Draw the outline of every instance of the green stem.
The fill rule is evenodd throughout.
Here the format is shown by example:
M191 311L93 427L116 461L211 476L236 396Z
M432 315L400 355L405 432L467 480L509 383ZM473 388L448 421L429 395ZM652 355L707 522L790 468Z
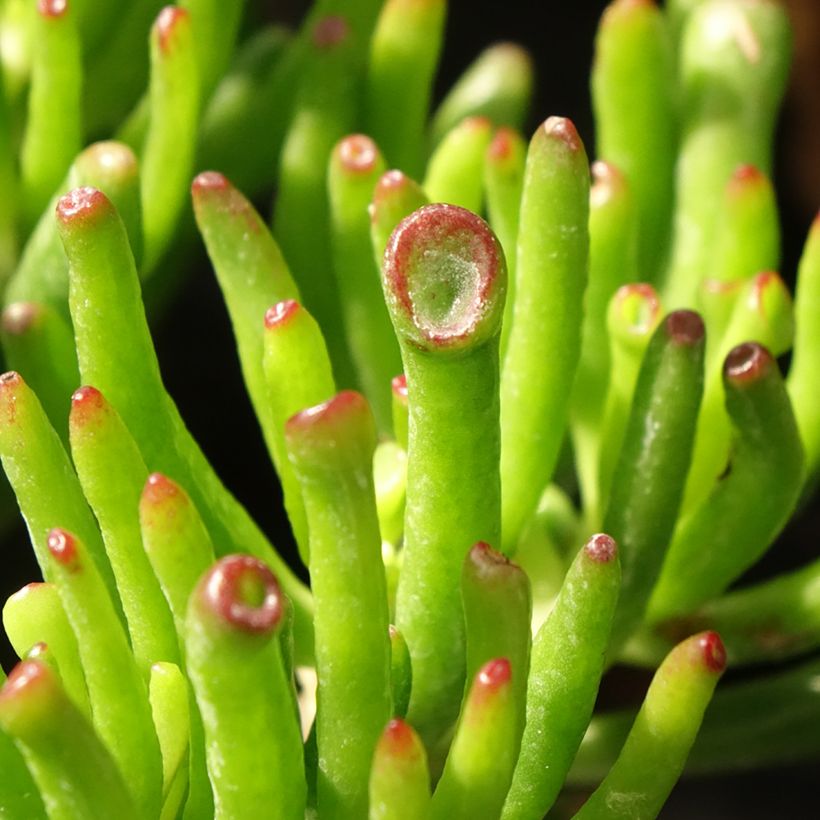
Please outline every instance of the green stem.
M383 281L388 306L402 350L410 402L406 517L403 565L397 596L397 624L410 646L414 680L409 717L426 742L436 739L455 720L465 681L464 630L460 596L460 579L465 552L478 540L498 543L500 532L498 393L498 334L503 310L506 276L502 252L491 230L479 217L455 206L438 204L424 207L403 221L394 233L384 258Z

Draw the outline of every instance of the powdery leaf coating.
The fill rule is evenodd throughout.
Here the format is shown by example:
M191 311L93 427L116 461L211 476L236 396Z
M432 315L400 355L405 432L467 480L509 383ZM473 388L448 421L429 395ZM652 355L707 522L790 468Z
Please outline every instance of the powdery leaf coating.
M392 319L398 333L409 343L426 350L454 349L459 350L475 346L490 338L499 331L506 288L506 268L501 247L488 225L478 216L464 208L439 203L422 207L401 222L391 236L384 256L383 279L385 292Z
M283 611L282 596L278 582L269 567L259 559L245 555L230 555L219 560L208 572L200 585L199 594L201 602L225 624L238 630L254 634L265 634L274 631L282 619Z

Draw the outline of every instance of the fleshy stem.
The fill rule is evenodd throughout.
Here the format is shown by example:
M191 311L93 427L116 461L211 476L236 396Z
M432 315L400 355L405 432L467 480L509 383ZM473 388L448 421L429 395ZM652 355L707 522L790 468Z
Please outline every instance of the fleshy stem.
M503 552L513 552L523 526L534 511L541 493L551 477L561 444L574 375L580 353L583 297L587 278L589 183L588 161L581 141L571 121L561 118L550 118L538 128L529 145L520 220L513 322L501 380L501 456Z
M310 571L315 604L315 647L318 679L317 741L319 766L317 791L319 813L336 818L361 818L367 813L368 781L374 748L391 712L390 673L387 597L372 475L376 436L373 416L362 395L346 390L325 403L298 413L286 423L286 441L293 469L301 485L310 533Z
M427 743L435 740L456 717L464 686L464 630L460 596L460 578L466 550L477 541L498 543L500 531L498 392L498 334L503 311L506 277L503 252L488 226L478 216L455 206L441 204L425 206L401 222L393 234L385 255L382 277L386 298L402 351L409 397L409 441L404 556L397 597L397 624L410 646L414 678L409 717Z

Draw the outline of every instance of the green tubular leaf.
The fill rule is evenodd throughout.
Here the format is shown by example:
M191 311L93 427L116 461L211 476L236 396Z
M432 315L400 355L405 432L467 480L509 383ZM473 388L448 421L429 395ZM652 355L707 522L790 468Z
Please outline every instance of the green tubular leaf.
M32 37L37 46L32 50L33 60L27 119L21 149L21 176L24 219L28 226L33 225L61 181L74 157L81 148L82 137L80 96L83 74L79 41L73 9L70 4L56 0L43 0L37 4L37 13L33 15Z
M127 230L130 244L135 255L139 257L142 240L138 163L132 150L121 143L110 141L94 143L79 154L60 188L60 192L87 185L100 189L109 197L120 213ZM3 298L5 306L15 302L38 302L46 304L57 310L68 319L68 265L53 214L59 198L55 196L46 208L26 244L19 264L9 282Z
M336 391L327 348L319 326L310 314L295 300L285 300L274 305L265 313L263 367L267 390L267 400L275 432L275 462L283 489L285 505L303 562L307 565L309 557L308 528L301 488L288 458L284 434L285 424L291 416L307 407L316 405L329 399Z
M795 331L794 312L789 290L778 274L769 271L759 273L746 283L739 293L726 329L721 338L713 341L710 358L707 363L703 400L698 419L698 430L683 502L683 514L689 514L705 500L725 468L729 453L731 430L730 420L724 405L724 391L722 381L722 368L726 357L735 346L752 340L766 346L774 356L782 355L790 348Z
M675 221L672 256L666 280L664 300L671 308L693 306L700 281L709 269L715 245L715 232L725 185L738 165L748 162L768 174L771 166L773 130L777 111L785 86L791 55L791 34L785 9L770 0L751 0L741 3L729 0L701 4L688 18L681 47L680 78L682 89L682 139L676 174Z
M616 0L608 6L601 19L596 40L592 79L592 93L597 131L597 150L600 157L616 166L624 175L634 196L638 219L638 269L642 280L656 283L665 260L671 227L675 161L678 136L673 49L662 12L652 0Z
M191 15L181 7L166 6L160 13L151 31L150 43L151 65L151 80L149 90L149 125L142 151L141 195L143 206L145 253L142 268L151 273L170 242L182 211L193 167L200 107L201 80L197 65L197 42Z
M745 343L733 349L726 358L723 372L727 409L733 428L730 459L726 473L714 487L707 500L678 526L649 607L649 616L653 620L687 612L720 593L762 555L787 521L797 502L803 480L803 451L787 392L776 362L766 349L755 343Z
M604 518L604 528L619 544L622 571L621 596L613 621L610 651L615 656L620 646L640 622L675 528L692 450L703 385L703 366L705 346L705 329L699 314L682 310L669 313L654 334L646 351L632 401L632 407Z
M140 295L139 283L123 226L110 201L96 189L82 188L64 197L58 207L58 225L70 265L70 300L82 380L97 387L114 406L134 438L146 463L179 481L191 495L216 546L224 553L240 547L269 562L278 574L294 605L297 650L307 659L311 654L310 594L271 547L247 513L221 483L187 429L163 386Z
M346 342L337 286L332 271L327 192L327 168L333 145L353 128L357 101L357 83L363 71L365 55L362 42L357 39L347 16L329 15L317 20L311 29L291 123L280 157L278 191L273 220L274 232L293 271L305 305L318 322L327 339L337 381L343 387L353 386L355 382Z
M143 675L147 678L151 664L160 661L179 662L179 652L172 616L143 547L138 516L138 503L148 472L137 446L117 412L96 388L85 386L72 394L69 424L72 457L86 498L94 511L105 543L106 553L114 573L135 659Z
M46 811L39 791L21 753L11 738L0 725L0 769L3 773L0 783L0 816L11 818L26 818L32 820L47 820ZM0 685L6 681L5 672L0 677Z
M724 283L748 279L761 271L778 270L780 263L780 230L774 190L771 182L766 175L751 165L742 165L734 170L725 187L723 201L715 231L714 255L711 267L711 278Z
M153 473L147 477L139 499L139 522L145 551L173 614L179 636L183 637L183 627L188 600L199 578L214 561L214 552L210 537L192 501L183 488L161 473Z
M466 208L474 212L482 211L483 195L483 175L484 157L492 136L492 123L487 117L468 117L456 125L443 138L429 159L423 186L431 202L444 202Z
M406 378L404 374L400 374L391 379L393 428L396 440L400 447L406 451L408 446L409 407Z
M690 614L660 622L654 628L643 630L627 648L624 654L629 661L655 664L672 643L696 629L711 628L721 632L729 661L732 666L761 664L798 657L820 646L820 562L816 561L798 570L782 574L764 582L732 591L707 603Z
M520 753L502 815L505 820L543 817L557 797L591 716L603 667L604 656L620 585L620 569L615 542L608 535L598 534L592 537L579 552L569 570L553 609L534 639L526 701L526 722Z
M160 751L150 712L147 685L132 656L125 632L117 619L107 591L82 542L65 529L51 529L46 540L50 563L50 570L73 631L78 637L78 648L84 671L96 730L123 773L127 773L129 789L143 817L153 817L159 813L162 776Z
M478 216L455 206L439 204L423 207L402 222L392 236L383 267L383 287L400 344L408 384L409 424L407 499L402 569L397 595L397 623L411 650L414 684L408 716L427 743L435 740L455 720L464 685L464 631L460 595L460 580L464 555L477 540L499 543L500 515L498 397L498 336L503 310L506 276L502 251L490 229Z
M534 511L541 493L552 475L563 435L573 380L580 352L583 296L587 278L589 175L585 150L571 121L552 117L537 130L530 143L521 209L513 320L501 381L501 453L503 550L512 553L525 522ZM545 360L552 362L550 368L542 367Z
M376 747L370 778L369 791L369 820L426 820L430 815L430 778L424 746L412 727L401 719L397 718L390 721L384 730Z
M687 762L687 773L713 775L717 771L750 771L816 756L820 746L816 732L806 732L806 727L815 725L820 717L820 695L817 684L820 662L814 659L787 670L718 688ZM570 774L569 783L586 783L598 781L604 777L623 742L634 719L634 714L619 709L593 719Z
M512 325L515 287L515 268L520 206L523 189L526 158L526 144L520 133L510 127L501 127L496 132L485 153L483 183L487 209L488 221L504 249L508 272L508 289L500 341L500 355L503 362Z
M613 165L598 160L591 169L593 183L590 192L590 271L586 293L580 358L573 388L571 411L571 431L584 508L589 512L599 510L602 502L598 497L598 457L602 444L601 426L604 414L610 368L607 327L607 311L609 303L619 286L637 280L637 221L636 204L626 179Z
M0 318L0 337L6 364L11 368L26 375L31 388L37 394L52 425L59 433L64 444L68 444L66 424L71 393L79 381L79 374L72 330L61 314L49 305L33 302L11 303L4 309Z
M391 624L389 628L389 633L391 653L391 668L390 679L391 683L392 713L399 718L404 718L407 712L412 684L412 666L409 651L406 642L398 629Z
M390 379L401 369L401 358L380 285L379 269L374 261L370 234L371 226L368 210L375 185L385 170L384 160L375 143L365 135L352 135L345 138L336 145L331 156L328 173L333 264L343 312L346 337L359 382L373 409L379 431L383 435L389 434L392 429Z
M294 51L294 42L290 31L280 25L262 28L240 45L233 63L217 86L203 114L197 160L198 168L231 168L231 178L238 189L254 197L272 183L282 134L273 139L273 132L285 130L287 120L283 111L281 91L277 83L282 68ZM236 152L236 134L243 134L243 151Z
M371 239L377 266L381 270L383 259L391 234L401 220L428 203L428 198L417 182L399 170L391 170L382 175L374 189L372 201L369 210L371 221Z
M286 424L286 443L293 468L301 486L310 532L310 571L315 604L315 645L318 680L317 739L319 767L317 791L319 813L336 818L362 818L367 810L369 774L374 748L391 712L390 653L386 584L382 562L372 472L376 435L373 417L362 395L346 390L327 402L294 415Z
M364 95L364 128L381 147L391 167L400 168L413 176L423 171L426 122L434 77L441 53L447 4L444 0L389 0L383 6L372 37Z
M816 376L820 369L820 340L816 320L820 306L820 214L813 222L805 244L799 265L795 303L795 329L794 352L788 378L788 388L806 455L806 481L813 480L820 466L820 404L816 400Z
M51 563L45 545L45 534L58 520L77 533L89 551L112 599L119 605L113 573L97 526L67 454L35 395L19 375L13 371L0 376L0 455L5 473L15 493L20 510L25 519L34 552L45 580L51 581Z
M68 696L79 710L87 717L92 717L85 680L78 652L77 640L66 616L56 587L51 583L30 583L9 598L4 605L2 615L3 625L9 640L20 658L36 642L45 642L56 659L59 667L61 680Z
M163 662L152 665L150 670L149 693L153 722L157 732L162 758L163 780L162 796L163 816L176 817L177 813L169 803L176 803L177 810L187 787L187 767L189 739L188 705L188 683L178 666L172 663Z
M233 555L219 560L200 580L190 599L186 621L186 654L188 669L204 724L208 769L214 792L215 818L226 820L230 818L275 816L288 820L303 818L306 790L299 727L293 711L291 690L276 637L286 605L276 580L266 565L251 556Z
M461 585L466 637L466 679L473 680L483 665L493 658L506 657L514 670L512 684L516 711L515 718L518 736L516 747L524 729L527 682L530 660L532 599L529 580L521 568L483 542L479 542L471 548L464 562Z
M196 177L191 188L195 216L220 286L230 316L244 381L270 453L278 470L281 463L281 420L271 418L268 407L263 366L263 318L270 305L286 299L298 299L298 290L277 244L253 206L223 175L216 172L203 172Z
M682 771L717 682L725 667L726 655L720 637L714 632L704 632L687 639L672 650L654 676L643 705L616 761L604 780L575 816L579 820L589 820L593 818L628 818L632 820L651 820L657 816Z
M8 90L4 85L0 98L0 187L6 194L0 201L0 283L7 283L18 262L19 247L18 224L20 216L20 200L19 189L20 185L13 134L14 120L8 96ZM8 19L5 15L2 23L4 31L9 32ZM4 76L9 80L8 74L4 72Z
M605 510L603 506L608 498L627 427L635 388L645 351L662 317L661 306L654 288L646 283L623 285L611 299L607 311L607 329L610 365L609 382L601 421L600 446L597 469L598 485L597 492L588 499L597 498L602 508L596 509L586 504L586 517L590 522L602 521Z
M486 116L497 126L507 126L518 129L522 128L529 112L534 86L534 67L529 53L521 47L513 43L499 43L484 50L464 72L450 90L433 115L431 126L431 141L433 146L437 145L456 125L469 116Z
M57 675L46 663L36 660L27 660L19 663L0 692L0 727L16 741L31 772L51 820L72 820L76 818L113 816L127 820L135 820L142 815L133 801L117 764L101 742L90 722L74 705L64 692ZM18 817L35 818L44 815L29 794L29 800L20 800L32 814L8 815ZM4 768L3 781L8 776Z
M429 814L431 820L492 820L498 818L511 781L518 751L519 736L517 714L519 706L513 680L516 673L507 659L491 659L479 669L466 696L454 737L441 778L434 793Z
M235 46L243 12L244 0L180 0L180 6L190 14L193 42L202 100L207 101L218 81L225 73Z
M406 450L396 442L387 440L378 444L374 458L374 479L379 527L382 540L392 545L400 544L403 533L406 496L407 464Z

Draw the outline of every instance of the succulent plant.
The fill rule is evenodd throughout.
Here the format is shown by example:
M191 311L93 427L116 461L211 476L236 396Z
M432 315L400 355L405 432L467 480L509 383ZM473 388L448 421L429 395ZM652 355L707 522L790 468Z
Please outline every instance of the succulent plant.
M243 21L244 3L189 0L173 7L135 0L116 10L100 0L7 0L0 12L0 186L0 266L5 281L0 386L0 457L8 484L0 512L6 521L20 508L43 579L11 595L3 608L3 627L19 659L0 690L0 815L11 818L454 818L656 817L683 772L720 772L818 756L820 622L817 562L764 581L737 584L811 495L820 466L819 341L814 326L820 299L820 221L809 228L793 298L779 274L780 236L771 173L772 138L792 52L789 19L771 0L613 0L601 18L591 79L599 159L593 165L571 120L551 115L526 140L534 67L523 48L504 43L484 50L433 109L433 85L443 46L446 0L321 0L295 32ZM232 326L242 377L281 490L295 549L291 557L276 548L213 470L163 383L147 317L172 310L177 279L200 244L207 250ZM596 712L601 682L616 665L638 668L649 682L640 705ZM270 224L253 204L276 188ZM717 685L727 665L760 672Z

